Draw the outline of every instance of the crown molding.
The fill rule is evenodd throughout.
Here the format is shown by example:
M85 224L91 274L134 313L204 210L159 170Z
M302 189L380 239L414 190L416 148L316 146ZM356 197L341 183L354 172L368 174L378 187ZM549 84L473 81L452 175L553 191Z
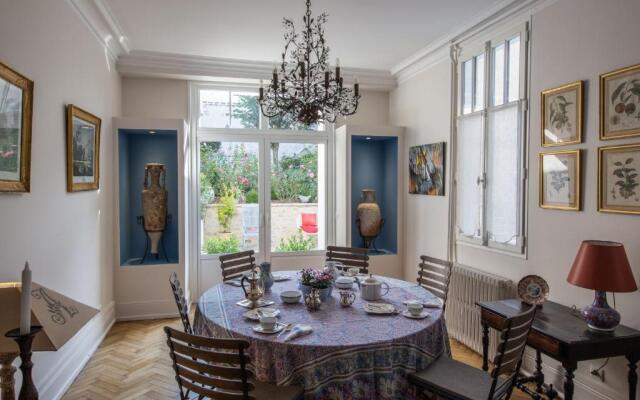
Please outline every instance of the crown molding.
M407 58L392 67L390 72L401 83L436 64L449 59L450 48L452 44L461 42L502 23L528 17L536 11L556 2L558 0L502 0L470 20L466 24L462 24Z
M117 59L119 55L129 53L128 39L108 6L103 0L66 0L69 5L78 15L101 45L106 49L107 53L113 60Z
M149 77L194 80L212 80L232 82L258 82L262 80L270 80L273 68L273 63L269 62L220 58L134 50L126 54L121 54L117 61L117 69L122 76L141 77ZM342 72L346 83L352 84L356 76L362 89L385 91L392 91L397 85L396 80L389 71L343 67Z

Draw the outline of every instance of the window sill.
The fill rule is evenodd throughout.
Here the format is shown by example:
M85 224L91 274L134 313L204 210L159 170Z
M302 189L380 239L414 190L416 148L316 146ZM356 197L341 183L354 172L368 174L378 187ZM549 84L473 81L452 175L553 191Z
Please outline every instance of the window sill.
M463 246L485 251L491 253L503 255L525 260L527 259L527 250L525 247L522 252L516 250L510 251L508 250L495 248L482 245L459 239L456 239L456 246Z

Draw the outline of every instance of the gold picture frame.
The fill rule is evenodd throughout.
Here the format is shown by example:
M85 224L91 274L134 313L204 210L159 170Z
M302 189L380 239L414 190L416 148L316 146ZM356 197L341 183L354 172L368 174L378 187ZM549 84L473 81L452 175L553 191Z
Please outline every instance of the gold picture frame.
M571 211L579 211L582 209L581 186L581 149L576 150L570 150L547 152L539 152L539 207L547 209L553 209Z
M541 146L546 147L559 146L571 144L577 144L582 142L583 117L584 103L584 82L581 80L550 89L542 91L540 96L541 100Z
M66 142L67 164L67 191L71 192L93 190L99 189L100 164L99 162L100 146L100 134L101 122L100 118L73 105L69 104L66 109Z
M600 140L609 140L636 136L640 136L640 64L619 69L600 75L599 87L600 91Z
M32 129L33 95L34 82L4 64L0 62L0 115L3 115L0 119L0 192L30 192L31 143Z
M635 214L640 215L640 179L637 179L640 174L640 144L630 144L626 145L603 146L598 148L598 211L610 213L629 214ZM632 157L632 153L637 153L637 158Z

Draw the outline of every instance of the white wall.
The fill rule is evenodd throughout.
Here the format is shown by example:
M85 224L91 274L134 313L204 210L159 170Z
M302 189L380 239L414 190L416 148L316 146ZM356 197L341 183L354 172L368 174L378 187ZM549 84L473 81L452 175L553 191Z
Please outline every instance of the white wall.
M111 117L120 113L120 79L102 47L66 1L21 0L17 1L2 1L0 8L0 60L34 81L31 182L31 194L0 194L0 281L17 280L25 260L29 260L35 281L102 311L83 331L56 353L35 353L35 379L43 399L56 398L97 344L113 319L113 199ZM100 156L101 172L100 190L67 194L66 187L65 122L65 106L72 103L102 118L102 139Z
M640 217L597 213L597 147L605 145L640 142L640 138L605 142L598 140L598 76L603 73L640 62L640 44L637 40L640 30L636 20L640 12L640 3L636 0L560 0L536 13L532 16L531 97L529 140L528 227L528 259L513 257L462 246L458 246L458 260L463 263L516 280L527 274L539 274L550 283L550 299L566 305L586 305L592 301L593 292L567 284L566 278L580 243L583 239L600 239L624 242L636 279L640 278L640 249L637 245ZM584 148L583 183L584 212L544 210L538 207L538 152L542 150L540 144L540 91L579 79L586 80L584 143L578 146L564 146L563 149ZM449 130L450 62L444 61L399 86L390 96L391 123L408 126L407 146L447 140ZM406 265L408 276L414 276L416 254L424 253L442 257L446 255L446 240L447 206L444 198L408 196L407 205L407 237L415 237L415 244L407 243ZM576 399L600 398L626 399L626 364L624 358L614 358L606 368L606 384L588 374L589 362L580 363L576 379ZM640 315L637 311L640 292L617 295L617 304L625 325L640 329ZM547 373L558 376L556 363L546 360ZM562 389L562 383L557 378L553 383ZM411 229L411 222L419 226Z
M144 78L122 78L122 113L124 117L143 118L179 118L184 120L188 120L188 82L183 80Z

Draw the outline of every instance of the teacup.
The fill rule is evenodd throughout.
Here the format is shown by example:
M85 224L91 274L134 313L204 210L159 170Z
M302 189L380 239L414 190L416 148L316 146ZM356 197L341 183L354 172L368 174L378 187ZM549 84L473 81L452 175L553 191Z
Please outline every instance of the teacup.
M263 330L268 331L272 331L274 330L276 326L277 320L276 316L268 314L263 314L260 318L260 325Z
M347 276L356 276L359 274L360 270L360 268L356 267L351 267L347 269Z
M409 312L412 316L420 316L423 310L424 306L422 303L418 302L411 302L407 303L407 308Z

